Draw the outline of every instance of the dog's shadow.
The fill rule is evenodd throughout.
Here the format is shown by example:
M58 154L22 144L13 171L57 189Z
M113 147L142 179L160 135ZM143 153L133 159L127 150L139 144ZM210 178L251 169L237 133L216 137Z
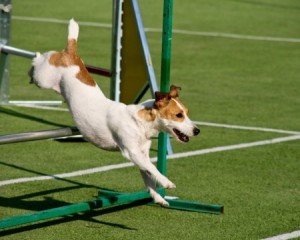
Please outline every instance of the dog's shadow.
M85 227L98 228L96 224L99 224L99 228L101 228L100 224L101 225L132 231L138 231L138 229L134 228L121 224L104 221L95 218L97 217L135 207L144 205L150 202L147 200L141 200L125 204L116 206L103 209L98 209L92 210L82 213L78 213L44 221L35 223L30 225L25 225L17 226L12 229L3 230L0 232L0 236L6 236L24 232L37 229L43 228L75 221L83 221L93 223L97 223L89 226L87 225ZM15 208L30 209L35 210L40 209L38 211L46 210L52 207L54 208L69 205L70 203L65 202L56 200L52 198L46 197L44 201L26 201L17 198L11 199L0 197L0 205ZM69 188L59 189L59 191L65 191Z
M78 190L84 188L94 188L96 193L100 189L112 191L109 189L102 188L99 186L86 184L68 179L62 178L55 178L59 181L63 181L72 184L72 186L65 187L46 190L13 197L0 197L0 206L7 208L19 209L31 211L41 211L53 208L56 208L70 205L71 203L64 201L58 200L46 195L74 190ZM96 209L88 211L83 213L79 213L48 220L47 221L39 222L34 224L16 227L12 229L4 230L0 231L0 236L4 236L22 232L55 225L79 220L84 221L101 224L107 226L114 227L126 230L131 230L137 231L137 229L126 226L122 224L108 222L99 220L95 218L99 216L131 208L149 203L149 200L145 200L137 201L130 203L102 209ZM14 165L1 162L0 161L0 165L3 165L12 167L40 175L48 175L27 169ZM44 195L44 200L27 200L33 198L40 197Z

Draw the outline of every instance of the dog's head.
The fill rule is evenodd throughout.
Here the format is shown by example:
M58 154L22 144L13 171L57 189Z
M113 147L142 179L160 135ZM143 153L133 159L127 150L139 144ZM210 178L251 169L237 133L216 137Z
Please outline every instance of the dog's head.
M188 110L179 99L179 92L182 88L171 85L169 93L165 93L157 92L155 93L155 97L154 108L157 110L157 114L159 125L160 130L164 131L170 134L176 138L180 142L185 143L189 141L189 137L195 136L200 133L200 129L196 127L196 125L192 122L188 116Z

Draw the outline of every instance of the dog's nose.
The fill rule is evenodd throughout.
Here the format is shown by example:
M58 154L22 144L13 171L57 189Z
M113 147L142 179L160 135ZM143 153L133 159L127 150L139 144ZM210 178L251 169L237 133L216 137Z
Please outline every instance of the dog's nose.
M193 132L194 136L198 135L200 133L200 129L199 129L195 127L193 130Z

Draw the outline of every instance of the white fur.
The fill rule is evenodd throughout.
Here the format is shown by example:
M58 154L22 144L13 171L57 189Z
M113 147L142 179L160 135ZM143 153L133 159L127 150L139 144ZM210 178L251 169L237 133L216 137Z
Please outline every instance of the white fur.
M56 67L49 64L48 61L49 57L54 53L54 51L50 51L43 54L37 53L35 58L33 60L33 66L40 66L34 70L33 80L36 85L41 88L50 89L54 90L59 93L60 93L60 88L59 86L62 75L61 71L57 71ZM35 79L39 79L39 81L35 81Z
M71 19L69 23L68 34L68 39L76 39L78 38L79 30L79 25L73 20L75 19Z
M165 188L175 188L175 184L161 174L151 162L149 156L149 151L151 144L151 137L158 134L159 131L166 131L174 135L173 128L177 128L182 132L189 136L197 135L193 131L196 127L185 114L183 123L160 118L159 112L154 120L149 121L139 116L139 111L143 109L153 107L153 100L147 102L143 105L127 105L113 101L105 97L98 85L94 86L87 85L75 77L80 68L75 65L64 67L50 65L48 60L53 52L49 52L38 56L33 61L34 72L32 81L42 88L52 89L61 94L67 102L75 122L81 133L88 141L100 148L108 150L120 150L123 156L133 162L139 167L145 183L149 191L155 202L163 206L168 206L168 202L156 192L156 182ZM71 19L69 27L69 38L78 38L78 26L74 20Z

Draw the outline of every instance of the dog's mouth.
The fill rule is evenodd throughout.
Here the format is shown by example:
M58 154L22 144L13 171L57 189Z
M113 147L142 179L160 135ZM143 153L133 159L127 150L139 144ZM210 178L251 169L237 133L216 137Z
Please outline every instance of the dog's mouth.
M183 133L179 130L175 128L173 128L173 131L178 139L179 140L182 142L187 143L189 141L189 137Z

